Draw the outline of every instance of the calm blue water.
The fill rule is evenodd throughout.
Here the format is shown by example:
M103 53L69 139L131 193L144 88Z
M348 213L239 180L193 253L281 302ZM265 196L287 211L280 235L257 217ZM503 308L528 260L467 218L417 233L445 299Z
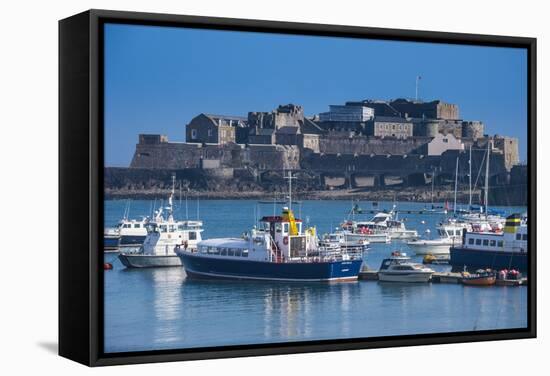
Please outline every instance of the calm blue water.
M446 332L527 327L527 291L525 287L503 287L479 288L448 284L403 284L363 281L336 284L227 281L203 281L187 280L183 268L173 268L138 270L123 269L115 254L105 254L105 262L113 262L114 270L105 271L105 352L136 351L279 342ZM253 225L257 217L273 214L273 205L259 205L253 200L213 200L199 202L198 215L205 225L204 237L238 236ZM328 232L346 218L351 204L345 201L305 201L300 207L294 206L296 214L317 227L319 233ZM392 244L373 244L364 261L372 268L378 269L382 259L393 250L408 251L406 244L397 242ZM417 229L421 235L429 228L434 234L436 225L443 218L433 215L404 215L408 228ZM125 201L105 201L105 221L107 226L115 224L124 213ZM130 218L149 214L154 201L131 201ZM188 219L197 219L197 202L188 201ZM398 203L399 210L420 210L424 204ZM181 220L187 216L184 201L176 214ZM523 212L526 208L503 208L510 212ZM448 266L437 265L432 267L439 271L448 270ZM378 209L391 208L391 203L380 203ZM371 209L370 201L360 204L365 209ZM421 257L412 257L420 263Z

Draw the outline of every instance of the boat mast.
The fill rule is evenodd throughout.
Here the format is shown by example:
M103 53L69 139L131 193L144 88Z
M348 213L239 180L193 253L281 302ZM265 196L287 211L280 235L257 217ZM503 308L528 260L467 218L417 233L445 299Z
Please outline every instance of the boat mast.
M487 158L486 162L485 181L485 192L484 196L485 214L485 218L487 221L488 213L488 199L489 179L489 170L490 150L490 144L491 140L489 137L487 140Z
M470 145L469 150L469 204L468 211L470 211L472 206L472 145Z
M456 215L457 198L457 194L458 176L458 172L459 158L458 155L456 159L455 176L454 197L454 203L453 210L453 214Z
M435 168L432 169L431 187L431 208L433 211L434 207L434 188L435 172Z
M296 179L296 177L293 177L291 171L288 171L288 176L285 177L285 179L288 179L289 183L289 210L292 210L292 179Z

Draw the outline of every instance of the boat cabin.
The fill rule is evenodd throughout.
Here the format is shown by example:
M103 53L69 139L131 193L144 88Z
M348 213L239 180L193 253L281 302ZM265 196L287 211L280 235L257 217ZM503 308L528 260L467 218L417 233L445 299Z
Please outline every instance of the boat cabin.
M466 232L464 235L463 244L463 248L469 249L508 252L518 252L522 253L527 252L528 232L526 223L520 223L520 217L516 215L512 215L507 218L505 227L503 232Z

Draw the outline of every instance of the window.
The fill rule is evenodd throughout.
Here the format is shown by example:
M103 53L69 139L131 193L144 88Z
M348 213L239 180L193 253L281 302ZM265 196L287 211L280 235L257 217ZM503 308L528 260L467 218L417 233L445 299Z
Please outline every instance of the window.
M248 257L249 251L248 249L243 249L242 252L242 257Z
M241 249L235 249L234 252L234 256L240 257L241 255Z
M500 239L497 243L498 247L503 247L503 241L501 240Z
M521 238L521 234L517 233L519 234L516 234L516 240L521 240L522 236Z
M191 132L191 139L195 140L196 138L197 140L197 131L196 129L192 129Z
M231 248L228 248L227 253L228 256L234 256L235 254L235 250Z
M469 239L469 244L472 245L474 244L474 239L472 238Z
M212 129L209 129L208 132L208 136L211 137L212 135Z
M169 225L168 230L168 232L175 232L176 230L176 225Z
M490 242L490 246L493 247L497 246L496 245L496 240L491 240Z
M484 239L483 241L483 245L486 246L490 245L489 244L489 240L488 239Z
M289 224L287 223L283 223L283 233L288 233L288 228Z
M208 249L208 253L211 254L212 254L216 255L220 253L220 249L216 247L209 247Z
M134 228L140 228L141 227L139 223L135 223L137 224L134 224Z
M197 233L193 231L192 231L188 233L188 236L189 240L196 240L197 238Z
M444 143L448 143L448 139L447 138L443 138L442 142Z
M527 241L528 239L528 235L527 234L523 234L522 239L522 240Z
M227 256L227 248L222 248L221 251L221 253L219 253L223 256Z
M475 240L476 244L477 245L481 245L481 239L477 239Z
M165 233L167 232L167 227L166 225L162 225L158 227L160 227L160 232Z

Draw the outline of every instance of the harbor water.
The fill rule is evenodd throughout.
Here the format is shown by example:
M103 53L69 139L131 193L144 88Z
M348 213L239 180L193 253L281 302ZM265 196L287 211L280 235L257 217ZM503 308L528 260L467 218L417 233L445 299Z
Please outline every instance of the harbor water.
M187 279L183 268L125 269L119 261L116 253L105 253L105 262L112 263L114 269L104 271L104 349L105 353L158 350L332 339L363 338L383 336L520 328L527 327L527 287L471 287L453 284L412 284L365 281L338 283L290 283L280 282L197 280ZM261 206L254 200L188 200L176 202L175 216L179 219L199 219L204 221L203 239L218 237L237 237L249 230L261 216L279 214L282 205L266 204ZM331 231L347 218L352 204L348 201L305 201L294 205L295 214L310 226L316 226L318 234ZM427 236L428 229L435 235L435 226L445 218L440 214L408 214L402 212L422 210L426 204L414 203L398 203L399 216L409 229L416 229L421 236ZM372 269L378 269L382 260L395 250L406 252L420 263L423 258L413 255L404 242L395 241L390 244L372 244L369 252L364 255L364 262ZM122 216L127 205L125 200L105 201L105 226L114 226ZM131 201L129 218L149 215L159 201ZM364 201L360 206L366 210L391 209L393 203L381 202L376 206ZM524 212L525 208L500 207L509 213ZM447 271L451 267L444 265L432 265L435 271ZM369 219L373 214L358 214L355 219Z

